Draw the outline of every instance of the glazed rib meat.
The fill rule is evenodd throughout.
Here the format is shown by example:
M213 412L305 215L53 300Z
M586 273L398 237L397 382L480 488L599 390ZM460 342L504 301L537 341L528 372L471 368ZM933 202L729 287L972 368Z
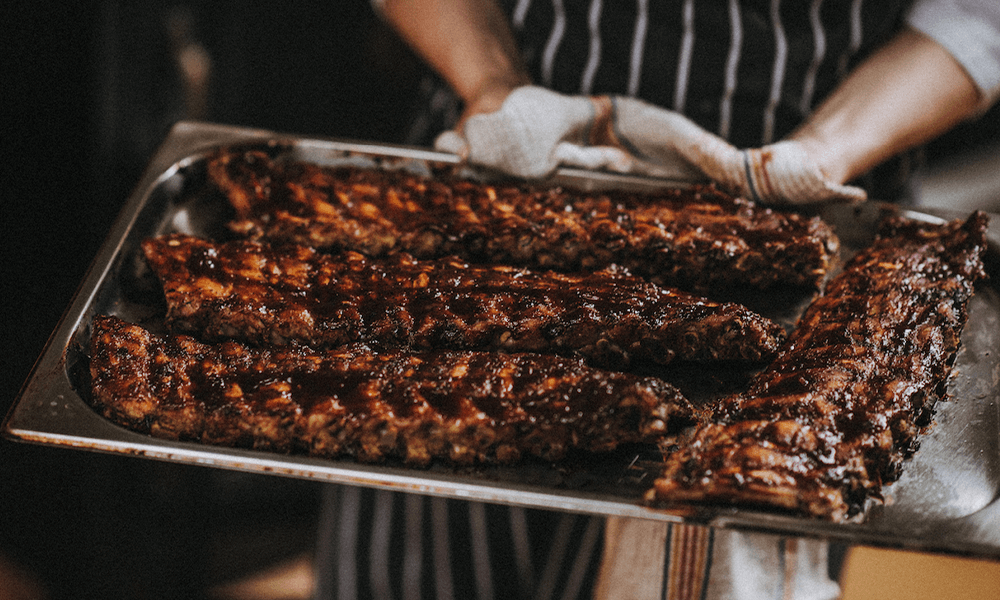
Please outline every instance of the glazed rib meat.
M225 194L237 213L230 228L250 238L294 242L323 249L354 250L374 257L401 250L422 259L454 255L471 262L549 268L568 272L601 269L615 263L655 283L702 293L742 286L764 289L779 286L819 289L835 259L839 242L830 228L819 219L773 211L707 187L665 191L651 195L625 192L586 193L557 189L537 189L515 184L490 185L444 176L428 178L397 170L322 167L305 163L274 160L258 151L229 151L214 157L209 164L209 179Z
M772 358L785 333L782 327L738 304L713 302L687 293L662 288L641 279L609 270L585 274L537 272L503 266L472 266L457 259L417 260L404 254L374 260L353 251L331 256L300 245L273 245L248 241L218 243L181 234L145 240L145 257L162 282L168 306L167 322L175 329L208 340L231 338L255 344L295 342L327 348L361 341L378 350L398 349L415 350L444 349L550 353L585 357L592 366L621 368L637 363L668 363L675 359L688 360L760 361Z
M829 285L824 296L810 305L774 363L758 375L746 392L723 399L712 422L699 427L692 440L668 458L664 471L649 496L658 501L730 503L776 507L831 520L841 520L859 511L867 497L878 497L883 483L898 478L904 458L917 448L918 435L930 425L935 402L944 395L976 280L982 277L987 218L978 212L964 222L935 225L895 218L886 223L873 245L855 256Z
M659 380L588 368L578 360L544 355L461 352L377 353L360 344L318 353L301 346L252 348L233 342L206 345L186 336L159 336L115 317L98 316L94 321L91 348L92 403L101 414L124 427L159 437L282 452L299 452L322 457L352 456L364 462L396 457L409 464L425 465L436 458L462 465L480 462L511 463L528 454L555 461L571 450L608 451L622 443L653 443L691 419L691 407L675 388Z

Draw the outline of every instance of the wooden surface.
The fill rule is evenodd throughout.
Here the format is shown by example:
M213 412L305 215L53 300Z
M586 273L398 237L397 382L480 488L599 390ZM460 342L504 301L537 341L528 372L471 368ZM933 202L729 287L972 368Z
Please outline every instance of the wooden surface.
M1000 562L986 561L892 550L858 547L852 549L848 555L842 583L843 593L842 600L1000 600Z

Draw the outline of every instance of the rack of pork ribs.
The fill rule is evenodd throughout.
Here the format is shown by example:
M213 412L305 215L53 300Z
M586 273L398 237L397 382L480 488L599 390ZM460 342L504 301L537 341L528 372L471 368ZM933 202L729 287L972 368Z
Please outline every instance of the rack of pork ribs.
M765 209L707 186L648 194L623 192L570 193L560 188L536 188L513 183L488 185L444 174L430 179L401 169L382 171L347 166L336 168L289 160L276 160L259 151L221 153L208 163L209 176L237 212L231 229L249 238L293 242L321 249L353 249L371 257L402 250L420 259L453 256L475 263L509 265L565 271L596 270L615 265L655 283L700 292L744 287L765 288L787 285L815 288L823 281L837 255L838 239L822 220Z
M635 442L664 450L666 468L647 497L653 503L700 502L769 506L833 520L843 519L896 474L945 387L985 245L985 217L977 213L966 222L943 225L890 221L871 248L857 255L813 302L788 340L783 328L740 304L707 299L718 290L795 288L819 291L834 267L838 238L822 220L766 209L707 187L651 194L575 192L345 167L325 167L272 159L260 152L223 152L209 161L209 178L236 209L231 228L241 239L221 242L176 234L145 240L142 252L165 291L167 333L159 335L111 316L95 318L91 347L92 403L106 417L129 428L164 438L367 461L395 458L417 466L432 462L512 464L530 455L556 461L576 450L600 452ZM669 381L639 373L642 366L675 363L767 365L746 391L707 407L695 407Z
M775 360L752 380L746 391L724 398L677 452L667 456L665 470L649 494L650 500L668 502L688 501L777 507L832 520L841 520L859 512L865 499L878 496L883 484L899 477L903 460L916 449L919 435L930 426L934 403L944 396L976 280L984 276L982 257L985 250L986 215L978 211L967 220L936 225L896 218L885 221L873 245L855 255L805 312Z

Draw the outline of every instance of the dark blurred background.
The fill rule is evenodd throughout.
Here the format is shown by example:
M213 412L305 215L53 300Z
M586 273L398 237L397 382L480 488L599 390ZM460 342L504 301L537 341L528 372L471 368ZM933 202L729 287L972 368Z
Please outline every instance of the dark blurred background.
M3 233L3 287L0 415L5 415L148 160L176 120L196 119L293 133L400 142L423 67L375 16L367 0L283 3L222 1L189 3L155 0L143 2L7 2L0 9L2 27L3 166L0 181ZM2 440L0 444L0 572L6 565L30 574L54 598L199 598L213 585L237 578L312 548L318 485L308 481L218 471L87 452L33 446ZM0 599L13 594L0 573Z
M110 226L153 152L176 120L195 119L305 134L402 143L424 68L375 16L366 0L282 3L221 0L213 2L15 2L0 7L4 44L2 53L3 149L0 182L3 234L3 327L0 357L0 415L6 414ZM52 598L200 598L206 589L310 549L319 487L307 481L225 472L87 452L32 446L1 440L0 445L0 568L10 564L37 579ZM984 119L961 129L928 149L931 162L959 157L998 140L996 109Z

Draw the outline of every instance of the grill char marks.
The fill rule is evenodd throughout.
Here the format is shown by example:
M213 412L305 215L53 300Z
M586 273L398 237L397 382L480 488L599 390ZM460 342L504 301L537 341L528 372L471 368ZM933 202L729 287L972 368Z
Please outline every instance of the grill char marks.
M638 278L610 271L572 275L495 266L472 266L453 258L421 262L405 254L375 260L354 252L330 256L299 245L271 245L246 241L220 243L179 235L146 240L143 246L147 260L164 284L170 326L208 340L230 338L257 344L295 341L315 347L332 347L360 341L377 350L403 349L414 350L444 349L550 353L585 357L591 366L623 368L635 363L668 363L675 359L690 361L760 361L772 358L786 332L778 325L737 304L714 302L686 293L658 287Z
M779 285L819 289L835 258L839 242L829 227L819 219L772 211L707 187L666 191L652 195L622 192L578 193L560 189L536 189L512 184L489 185L442 177L429 179L404 172L322 167L303 163L274 161L262 152L221 152L209 162L209 178L228 198L238 214L230 228L250 238L289 241L324 249L357 251L378 257L396 249L424 258L454 255L472 262L550 268L567 272L600 269L615 263L655 283L700 292L726 290L743 285L763 289Z
M252 348L233 342L209 345L185 336L159 336L114 317L96 317L91 344L92 402L104 416L130 429L160 437L283 452L302 452L321 457L353 456L362 461L376 461L395 456L409 464L425 465L437 457L460 465L481 462L511 463L528 454L556 461L572 449L605 451L627 442L651 443L691 421L691 405L671 386L659 380L591 369L576 360L542 355L461 352L407 353L375 353L361 344L319 353L300 346Z
M966 221L937 226L895 218L887 222L873 246L856 255L805 313L775 362L756 377L746 392L723 399L712 423L699 426L690 443L668 458L664 472L650 492L651 500L754 504L787 509L830 520L843 520L861 508L865 498L879 496L882 483L897 479L903 459L915 450L919 434L929 426L935 402L944 395L976 279L984 276L982 258L985 248L986 215L978 212Z

